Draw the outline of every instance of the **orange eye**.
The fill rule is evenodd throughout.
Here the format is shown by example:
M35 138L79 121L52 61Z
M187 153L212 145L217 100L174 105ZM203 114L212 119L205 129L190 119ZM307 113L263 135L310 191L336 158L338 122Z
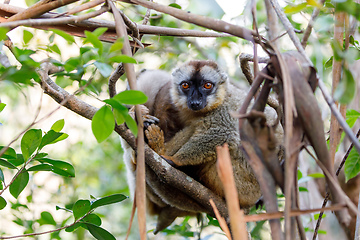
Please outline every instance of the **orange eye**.
M185 82L181 84L181 87L184 89L188 89L190 87L188 83Z
M209 90L210 89L213 87L213 84L209 82L205 83L203 86L204 88Z

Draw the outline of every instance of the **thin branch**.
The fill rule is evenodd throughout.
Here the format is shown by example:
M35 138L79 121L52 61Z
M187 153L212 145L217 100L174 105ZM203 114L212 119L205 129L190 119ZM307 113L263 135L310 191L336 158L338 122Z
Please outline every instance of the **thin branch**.
M242 239L247 240L248 238L245 221L244 220L244 211L240 209L238 196L237 191L235 184L234 175L232 168L229 150L227 143L223 146L218 146L216 149L218 159L216 164L217 168L218 174L224 187L225 196L229 212L230 223L231 227L232 235L235 239Z
M0 23L0 27L4 27L13 28L20 26L28 26L32 27L33 26L60 25L74 23L78 22L98 16L108 11L108 7L103 5L100 9L86 14L78 16L64 17L58 18L52 19L54 18L48 19L30 19L7 22Z
M64 6L75 2L79 0L59 0L48 2L50 1L45 0L37 3L23 11L16 14L7 19L7 21L15 21L19 20L28 19L42 15L44 13L63 6Z
M26 237L37 236L51 233L59 231L67 228L73 226L81 221L85 218L91 213L94 211L90 211L83 216L78 219L71 224L67 225L64 226L59 228L47 231L36 233L30 233L21 235L5 237L0 236L0 239L8 239L21 238Z
M138 210L138 219L140 235L140 239L145 240L146 238L146 197L145 170L145 149L143 125L143 121L141 111L139 105L135 106L136 119L138 123L137 149L136 168L136 206ZM124 38L124 46L122 49L122 53L128 56L132 56L131 49L129 41L127 37L127 31L122 17L119 11L111 0L107 0L107 2L111 8L115 21L116 32L119 38ZM125 72L126 72L130 89L137 90L136 81L136 77L134 68L133 64L124 63Z
M310 20L306 29L304 33L303 38L301 42L301 44L303 47L304 48L306 47L308 39L309 39L315 20L318 16L320 12L320 8L315 8L313 12ZM324 5L325 0L320 0L319 4L322 5Z
M211 199L210 198L210 203L213 208L215 215L218 221L221 228L224 232L226 236L229 240L232 240L231 234L225 219L220 215L219 211L216 206L213 200Z
M166 6L144 0L130 0L134 3L138 4L147 8L153 9L160 12L168 14L174 17L184 21L217 31L221 32L225 32L253 42L259 42L264 39L258 39L255 32L246 28L231 24L224 21L194 14L178 9L171 7Z
M78 6L77 6L67 11L65 14L70 15L75 14L82 11L92 8L105 2L105 0L93 0Z

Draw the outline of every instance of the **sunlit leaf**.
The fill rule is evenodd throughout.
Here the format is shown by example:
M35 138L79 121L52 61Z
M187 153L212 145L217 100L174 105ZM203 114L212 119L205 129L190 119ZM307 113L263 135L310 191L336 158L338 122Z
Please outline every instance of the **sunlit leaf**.
M147 97L143 92L136 90L127 90L119 93L113 97L116 100L124 104L132 104L130 105L142 104L146 103L147 99Z
M292 14L297 13L303 10L307 7L307 3L305 2L303 3L301 3L297 5L291 6L292 5L288 5L284 8L284 12L287 14Z
M2 112L6 105L5 103L0 103L0 112Z
M358 174L360 171L360 158L359 154L355 148L353 148L350 152L348 157L345 163L344 171L345 175L346 182L358 175Z
M104 27L101 27L97 28L92 32L95 36L99 37L106 32L108 28Z
M24 189L28 183L29 179L29 173L26 171L22 171L15 179L13 183L10 185L9 190L11 194L14 198L18 198L19 195Z
M173 8L181 9L181 6L175 3L172 3L168 5L171 7L175 7Z
M91 209L97 208L98 207L107 205L120 202L128 198L125 195L121 194L115 194L101 198L98 199L94 201L91 205Z
M42 131L39 129L31 129L27 131L22 138L21 143L21 149L24 159L26 159L27 160L34 152L37 149L41 142L42 138Z
M310 177L315 178L324 178L325 177L323 173L311 173L307 175Z
M99 50L99 55L101 55L103 50L103 45L101 41L100 41L96 35L91 32L87 31L84 31L84 32L86 36L85 42L90 42L93 46Z
M115 52L120 51L123 47L123 39L118 39L111 45L110 50L110 52Z
M33 38L33 34L30 32L26 30L23 30L23 40L25 44L28 44L31 39Z
M133 58L126 55L118 55L114 56L109 58L109 59L111 62L124 63L130 63L137 64L137 61Z
M61 119L57 121L52 125L51 129L55 131L56 132L60 132L63 128L65 123L64 119Z
M7 34L9 30L8 28L0 27L0 41L1 41L7 38L7 37L6 33Z
M325 63L324 67L327 68L328 68L332 67L333 61L333 56L331 56Z
M75 40L73 36L63 31L56 29L48 29L50 30L56 34L60 36L65 39L68 43L69 44L75 43Z
M91 210L90 207L90 201L88 200L79 200L74 204L73 209L73 214L76 220L83 216Z
M105 140L113 131L115 127L115 120L112 112L109 106L105 105L99 109L95 114L92 119L92 131L95 137L99 143Z
M1 196L0 197L0 210L4 209L6 207L7 203L5 199Z
M101 240L116 240L116 239L111 233L104 229L93 224L89 223L85 223L89 231L96 239Z
M357 111L353 109L350 109L346 111L346 122L349 126L350 128L353 127L357 119L360 118L360 113Z

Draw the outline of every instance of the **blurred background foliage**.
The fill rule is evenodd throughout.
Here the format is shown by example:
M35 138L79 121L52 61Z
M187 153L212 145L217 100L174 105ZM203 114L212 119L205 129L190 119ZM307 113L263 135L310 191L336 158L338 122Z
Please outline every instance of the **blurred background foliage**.
M64 178L49 172L34 172L30 177L30 183L17 200L5 192L3 196L8 200L8 205L1 211L0 234L15 235L53 229L46 214L40 214L45 211L52 215L58 227L71 223L71 214L60 210L55 210L57 206L70 208L79 199L90 199L90 196L101 197L117 193L129 196L119 137L114 133L105 141L99 144L91 133L90 122L65 109L61 108L34 127L47 131L56 120L65 119L65 127L62 131L70 135L65 141L46 147L46 151L52 158L69 162L74 166L76 173L75 178ZM1 50L8 56L13 67L12 69L1 67L0 90L1 102L7 105L0 114L0 145L6 145L35 119L39 119L58 107L56 103L42 92L36 72L41 61L51 58L55 64L65 67L65 73L52 76L61 87L70 92L91 81L89 86L77 96L96 107L103 106L102 100L109 98L107 84L108 77L117 63L107 57L111 52L111 43L98 43L92 36L98 37L102 30L88 35L86 39L75 38L58 31L44 31L23 27L19 27L7 33L17 51L11 53L4 46ZM247 83L240 70L238 58L241 52L253 54L253 47L251 43L234 37L214 38L186 38L144 35L143 41L152 45L138 51L134 57L139 64L135 65L137 72L144 68L170 70L186 61L192 59L209 59L214 60L229 73L231 79L246 87ZM183 0L175 1L163 0L159 3L175 6L194 13L225 20L251 29L252 23L250 1L225 1L205 0L191 1ZM322 78L328 81L331 68L331 42L334 21L331 14L333 7L328 0L314 26L315 33L310 38L307 51ZM156 239L219 239L224 238L214 219L205 217L201 220L187 218L178 220L174 225L158 235ZM102 208L97 211L103 222L102 226L119 239L124 239L128 226L132 203L128 200ZM292 0L281 3L293 25L297 29L304 29L316 4L306 1ZM176 28L205 30L197 26L179 21L170 16L152 11L150 25ZM61 232L37 237L37 239L92 239L88 232L79 227L74 233ZM134 22L141 24L146 11L143 7L122 3L116 5ZM258 27L260 34L266 36L266 13L263 1L256 1ZM263 239L268 233L268 226L263 222L248 225L255 239ZM288 38L284 36L279 41L282 50L294 49ZM23 7L32 6L37 0L26 0L10 2ZM1 167L7 183L12 178L14 171ZM358 50L345 56L352 60L358 60ZM130 239L138 239L135 220ZM117 91L125 89L126 85L125 81L118 81ZM20 140L11 145L18 153L20 150ZM150 232L155 224L154 219L149 218L148 229ZM99 18L111 20L111 14L104 14ZM62 7L56 12L65 12L68 7ZM358 44L354 39L352 46L357 50ZM259 47L259 56L266 56ZM153 235L149 232L149 239L155 239ZM330 112L324 112L326 119ZM199 235L200 225L203 229ZM120 79L125 80L126 75Z

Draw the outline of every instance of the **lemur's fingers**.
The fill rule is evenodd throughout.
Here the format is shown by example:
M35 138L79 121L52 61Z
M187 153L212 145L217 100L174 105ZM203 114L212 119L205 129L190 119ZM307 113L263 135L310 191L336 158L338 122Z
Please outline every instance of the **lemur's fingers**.
M160 127L154 124L152 124L145 130L145 134L148 140L148 144L154 151L160 155L164 154L165 152L164 136L163 132L160 128Z
M143 117L144 129L146 129L153 124L157 124L159 123L159 119L153 116L149 115L144 115Z

